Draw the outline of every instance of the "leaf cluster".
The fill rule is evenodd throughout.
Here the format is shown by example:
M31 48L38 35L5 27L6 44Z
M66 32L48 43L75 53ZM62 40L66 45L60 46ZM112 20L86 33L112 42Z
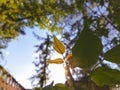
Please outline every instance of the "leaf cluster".
M109 66L104 63L105 60L110 62L115 63L118 65L120 64L119 60L119 56L120 52L119 53L120 35L120 21L118 17L119 17L120 13L120 5L119 0L109 1L111 0L67 0L48 0L50 1L42 0L17 0L19 1L11 0L12 1L5 0L1 0L0 3L0 15L1 13L0 22L0 49L3 48L7 47L7 43L21 34L25 34L25 27L31 27L38 26L43 29L48 29L52 31L55 31L63 29L65 30L62 33L63 37L64 37L63 41L66 46L62 45L60 41L55 37L54 38L54 48L57 52L61 54L65 53L66 55L71 53L72 50L72 54L73 58L68 62L74 67L79 67L83 69L84 74L89 73L89 71L94 71L93 73L94 77L99 77L98 73L105 68L96 69L100 66L107 66L110 68L104 69L111 72L113 72L113 71ZM39 56L41 57L39 58L43 60L45 59L49 60L50 59L45 56L50 54L49 51L45 51L45 47L42 42L40 50L43 50L45 55L44 57ZM58 59L54 60L49 61L48 62L54 61L54 63L64 63L63 59ZM104 83L99 82L99 80L93 79L97 84L108 84L109 86L109 83L105 81ZM45 65L44 68L46 67L46 62L42 61L39 64L44 62ZM117 73L119 77L119 72L117 69L118 73ZM113 82L112 84L116 84L116 81L115 83ZM101 72L105 75L106 73ZM96 66L93 68L94 64ZM43 71L45 72L45 68ZM47 42L44 43L47 44ZM92 75L91 72L90 75Z
M51 63L60 64L64 62L62 61L69 62L70 65L72 65L72 67L77 67L82 68L82 70L84 77L83 79L87 78L85 79L88 80L80 83L89 83L89 85L85 87L84 88L84 89L91 88L91 89L96 88L93 86L92 88L93 81L98 87L101 86L115 86L116 84L120 84L120 80L119 79L120 75L120 71L116 69L113 69L108 66L100 66L101 63L98 62L98 58L100 53L102 53L102 44L100 39L94 35L92 34L94 33L88 30L83 30L85 31L82 31L74 46L72 52L72 56L70 53L66 58L67 61L66 61L60 58L58 58L54 60L48 60L48 63L51 64ZM118 45L116 46L110 50L107 51L104 55L104 60L105 60L119 64L120 45ZM65 47L54 35L54 50L61 54L65 53ZM75 87L73 86L75 90L76 86ZM73 83L75 82L73 81L72 81ZM92 44L91 42L92 40ZM82 89L82 86L81 87ZM103 88L104 90L104 87Z

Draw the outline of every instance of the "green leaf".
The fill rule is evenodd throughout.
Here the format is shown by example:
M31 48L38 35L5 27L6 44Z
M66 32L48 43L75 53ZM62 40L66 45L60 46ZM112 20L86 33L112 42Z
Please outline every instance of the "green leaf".
M57 58L53 60L50 60L46 61L50 64L62 64L63 63L63 59L61 58Z
M92 74L92 79L96 84L100 86L107 85L111 86L112 85L120 84L120 71L113 69L112 69L105 67L100 67L96 69Z
M39 87L37 87L32 90L43 90Z
M116 46L110 50L105 53L104 58L104 59L115 63L120 64L120 45L118 45Z
M54 81L53 83L52 81L52 83L44 87L42 90L52 90L53 86Z
M0 4L5 3L6 3L7 0L0 0Z
M83 30L80 34L73 48L72 47L72 52L73 58L70 62L74 68L75 67L88 68L95 64L97 62L99 54L102 52L102 47L103 47L100 39L96 36L95 36L91 30L85 29L87 30Z
M65 46L56 38L58 37L53 36L54 40L54 46L53 46L56 51L61 54L63 54L65 51Z
M69 88L63 84L59 83L60 84L56 84L53 88L53 90L70 90L70 88Z

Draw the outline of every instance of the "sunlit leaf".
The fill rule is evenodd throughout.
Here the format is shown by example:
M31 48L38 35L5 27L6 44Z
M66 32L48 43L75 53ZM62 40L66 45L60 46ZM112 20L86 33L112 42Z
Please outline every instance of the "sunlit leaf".
M6 3L7 0L0 0L0 4L5 3Z
M110 50L105 53L104 58L104 59L115 63L120 64L120 45L118 45L116 46Z
M54 46L53 46L56 51L61 54L63 54L65 51L65 46L54 36L53 35L54 41Z
M113 85L120 84L120 71L112 69L105 67L100 67L96 69L92 74L92 79L96 84L101 86L106 85L111 85L109 86Z
M43 88L42 90L52 90L53 86L53 83L55 82L53 82Z
M59 58L53 60L50 60L46 61L50 64L62 64L63 63L63 59Z
M66 60L68 60L68 61L72 58L72 54L71 53L66 56Z
M102 52L102 47L103 47L100 39L96 36L95 36L93 32L87 28L81 32L73 48L72 49L73 58L74 59L70 60L70 62L74 68L75 67L88 68L95 64L97 62L99 54Z

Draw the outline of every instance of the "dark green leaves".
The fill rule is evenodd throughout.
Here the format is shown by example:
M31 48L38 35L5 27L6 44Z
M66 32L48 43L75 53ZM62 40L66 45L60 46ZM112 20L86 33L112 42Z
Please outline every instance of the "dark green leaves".
M75 45L72 50L73 58L73 60L71 60L71 63L73 67L89 68L90 67L96 63L98 59L99 54L102 52L102 44L99 38L95 36L91 30L83 30L79 36L79 37L76 42Z
M102 86L103 85L111 85L120 84L120 71L108 68L104 67L99 67L101 68L97 68L93 73L92 76L92 80L97 84ZM120 45L118 45L116 46L110 50L105 53L104 58L104 59L115 63L120 64Z
M92 79L96 84L101 86L106 85L111 85L109 86L113 85L120 84L120 71L112 69L105 67L100 67L96 69L92 74Z
M52 83L44 87L42 90L72 90L69 88L64 84L59 83L54 85L53 87L53 81Z
M116 46L110 50L105 53L104 58L104 59L115 63L120 64L120 45L118 45Z
M60 84L56 84L53 88L53 90L71 90L66 86L65 85L65 84L58 83Z

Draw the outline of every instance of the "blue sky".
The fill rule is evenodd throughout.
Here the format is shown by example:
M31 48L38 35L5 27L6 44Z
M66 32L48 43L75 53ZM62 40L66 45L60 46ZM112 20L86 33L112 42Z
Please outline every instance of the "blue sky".
M45 36L46 35L46 31L40 30L38 29L40 28L29 29L31 28L26 28L26 35L21 35L15 40L13 40L9 43L8 47L4 50L3 49L4 56L4 60L1 61L0 64L2 64L5 68L6 69L12 74L14 78L17 78L15 79L25 87L28 88L32 87L31 86L31 82L32 81L28 80L32 75L35 71L34 70L35 68L33 63L32 63L35 59L34 60L33 53L35 52L36 48L33 46L40 43L35 37L33 37L32 31L34 31L42 36Z
M47 35L45 34L49 32L48 31L42 30L38 29L40 28L29 29L31 28L26 28L26 35L21 35L16 39L11 41L6 49L3 50L4 56L4 60L1 61L0 64L2 64L5 68L6 69L10 72L17 81L26 88L30 88L32 87L31 85L31 81L29 79L34 73L35 75L35 67L33 63L31 63L35 60L36 62L36 59L34 57L35 54L34 53L36 49L36 48L33 46L38 44L39 46L40 41L37 40L32 33L34 31L41 36L44 37ZM49 68L51 68L50 79L48 83L52 82L54 80L55 83L59 83L64 82L65 78L64 74L61 73L64 73L64 68L63 70L62 65L50 65ZM53 55L52 53L52 58L56 58L61 56L55 53ZM62 78L64 79L61 79Z

